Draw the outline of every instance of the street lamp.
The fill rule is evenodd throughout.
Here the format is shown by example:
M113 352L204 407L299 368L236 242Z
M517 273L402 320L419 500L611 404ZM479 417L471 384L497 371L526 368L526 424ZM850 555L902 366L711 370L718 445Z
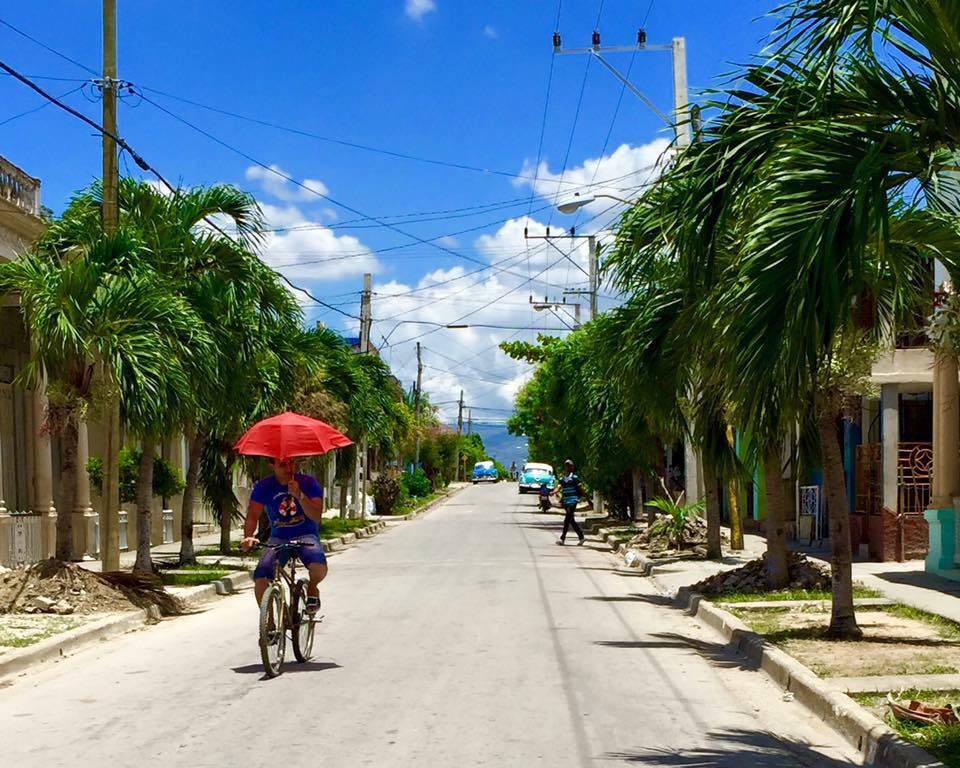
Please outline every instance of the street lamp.
M608 199L631 206L630 201L611 195L603 193L583 196L578 193L574 193L574 198L559 204L557 207L558 211L563 214L571 214L600 198Z

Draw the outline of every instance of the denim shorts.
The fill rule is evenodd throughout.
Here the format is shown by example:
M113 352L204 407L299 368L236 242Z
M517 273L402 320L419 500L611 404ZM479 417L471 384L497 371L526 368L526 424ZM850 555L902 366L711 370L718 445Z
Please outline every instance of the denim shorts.
M268 547L287 543L282 539L272 537L267 542L268 546L264 551L254 572L254 579L272 579L274 575L274 566L277 562L283 568L293 553L289 550L276 550ZM297 541L311 544L314 546L304 546L299 549L298 556L301 562L306 566L317 563L326 564L325 552L317 536L297 536Z

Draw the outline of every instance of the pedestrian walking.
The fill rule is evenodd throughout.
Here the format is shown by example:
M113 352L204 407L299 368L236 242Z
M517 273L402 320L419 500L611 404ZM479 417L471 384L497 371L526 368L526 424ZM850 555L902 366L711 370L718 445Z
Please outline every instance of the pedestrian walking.
M584 534L575 518L576 509L580 499L587 496L579 478L575 473L575 467L573 461L569 459L564 462L564 475L560 478L554 493L560 496L561 504L565 512L562 534L556 544L564 546L566 536L570 527L579 537L578 546L584 543Z

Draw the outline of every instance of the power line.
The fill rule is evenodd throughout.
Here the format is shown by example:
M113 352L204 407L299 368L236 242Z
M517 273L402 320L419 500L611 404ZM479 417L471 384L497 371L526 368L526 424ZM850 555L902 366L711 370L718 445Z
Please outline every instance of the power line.
M175 188L159 171L140 156L126 141L52 95L4 62L0 60L0 68L49 101L114 141L117 146L129 153L131 157L141 169L152 174L171 192L176 192ZM303 288L295 284L278 271L274 270L277 275L292 288L301 292L316 303L329 308L345 316L359 320L360 318L345 312L322 301ZM207 223L226 237L232 239L223 229L209 219L205 219Z
M98 78L100 77L100 73L80 62L56 50L6 21L0 18L0 23L18 34L62 59L71 63Z
M0 121L0 127L13 121L28 115L32 114L50 106L51 102L45 100L43 103L36 107L19 113ZM57 96L57 99L61 100L81 90L83 86L79 86Z
M504 170L494 169L415 155L315 133L308 131L279 124L205 104L150 87L140 85L140 89L209 111L285 132L320 141L405 160L461 170L531 181L533 177Z
M423 245L427 245L440 251L464 260L487 266L484 262L476 258L454 250L433 241L441 238L427 239L409 232L393 224L388 223L377 217L367 215L362 211L330 196L265 163L246 152L233 146L200 127L160 105L143 95L144 100L169 116L205 136L212 141L235 153L267 171L327 201L333 205L382 224L383 227Z

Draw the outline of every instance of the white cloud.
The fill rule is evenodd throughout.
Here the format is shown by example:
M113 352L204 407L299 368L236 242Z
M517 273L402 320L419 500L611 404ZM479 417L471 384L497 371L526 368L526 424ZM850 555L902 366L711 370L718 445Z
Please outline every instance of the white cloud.
M329 195L329 190L321 180L306 178L300 181L301 186L294 184L285 177L294 177L277 164L270 164L270 170L256 165L247 168L245 174L246 179L257 182L265 193L279 200L287 202L306 201L315 201L321 199L319 195Z
M437 10L437 6L435 0L406 0L405 7L405 14L415 21L420 22L426 14Z
M331 281L378 270L380 265L372 251L356 237L349 235L339 235L327 227L319 220L310 218L294 205L279 206L260 203L269 228L284 231L268 233L262 253L265 261L295 282L310 280L324 280Z
M661 173L669 145L667 139L657 139L649 143L637 146L622 144L610 154L585 160L582 165L567 168L565 172L552 171L545 160L540 163L539 170L529 161L525 162L521 173L523 177L515 180L515 185L530 187L539 196L553 202L561 203L573 197L578 192L584 196L605 194L620 198L631 199L642 193L643 188ZM607 198L599 198L582 209L581 218L595 216L616 204ZM566 216L558 221L561 227L568 222Z
M576 268L564 261L531 282L528 278L562 257L550 248L556 259L545 253L549 246L531 243L530 266L522 255L494 269L475 275L472 266L458 266L433 271L412 284L395 280L375 286L373 339L381 346L386 335L390 345L382 352L404 385L416 377L416 337L421 336L425 365L424 387L434 402L456 401L462 388L468 406L511 409L516 392L531 376L533 367L507 357L497 346L503 340L535 340L539 331L566 333L563 321L550 313L533 311L530 296L540 299L548 292L561 299L564 282L577 283ZM522 219L504 225L495 235L486 236L478 252L502 262L501 247L524 254ZM446 406L440 415L447 421L455 414L456 406ZM570 325L574 312L572 306L561 313ZM544 232L543 223L530 222L531 231ZM448 329L440 327L452 323L470 325L463 329Z
M483 34L487 37L491 39L496 39L498 36L498 32L496 28L489 24L484 26L483 30Z
M455 248L459 246L459 242L454 236L446 235L439 238L438 242L442 245L449 248Z

